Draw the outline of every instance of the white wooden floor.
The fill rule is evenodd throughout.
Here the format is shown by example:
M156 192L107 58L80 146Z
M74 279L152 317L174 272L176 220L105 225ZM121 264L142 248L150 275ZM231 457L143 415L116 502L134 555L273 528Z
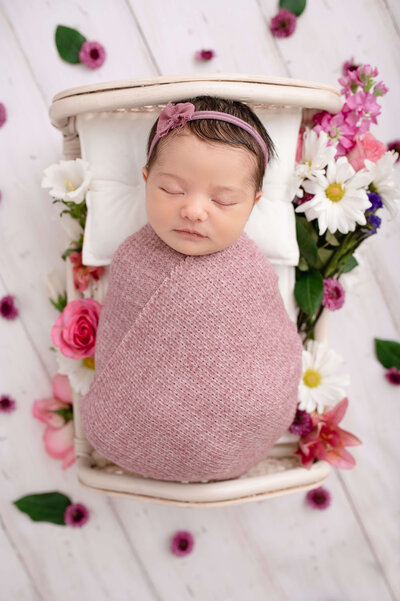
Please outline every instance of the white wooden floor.
M21 317L9 322L0 318L0 394L8 393L17 400L16 412L0 415L1 470L0 599L6 601L68 601L72 600L155 601L391 601L400 599L399 442L399 388L388 383L374 354L373 337L400 340L399 218L389 221L389 213L381 211L383 226L368 242L358 281L342 309L331 314L331 346L344 357L351 377L349 408L342 425L360 438L364 444L350 449L358 464L354 470L333 470L325 484L332 494L332 505L325 511L312 510L304 504L304 493L239 506L214 509L173 508L102 496L84 489L77 483L73 466L63 473L58 462L46 456L41 438L44 426L30 416L33 399L48 397L56 367L51 347L50 329L58 313L48 302L41 275L63 263L59 257L65 248L58 223L58 208L40 186L42 169L62 158L62 135L49 124L48 109L55 94L67 88L95 82L177 73L236 72L309 79L336 85L343 62L353 56L356 62L375 65L390 91L381 101L383 113L371 131L385 143L400 137L399 103L400 91L400 3L396 0L310 0L293 36L284 40L271 37L267 24L278 9L278 0L80 0L0 0L0 101L6 105L9 120L0 131L0 296L15 294ZM90 508L90 521L80 529L33 522L11 503L25 494L58 490ZM59 58L53 38L57 24L73 27L105 46L108 58L101 68L93 71L82 65L69 65ZM178 529L188 529L195 535L195 548L189 556L179 559L169 553L169 537ZM218 55L210 62L196 63L195 50L213 48Z

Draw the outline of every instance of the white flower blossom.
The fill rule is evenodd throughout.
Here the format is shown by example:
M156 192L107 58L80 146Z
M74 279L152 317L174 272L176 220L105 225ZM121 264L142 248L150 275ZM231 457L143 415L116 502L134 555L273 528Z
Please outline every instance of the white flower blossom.
M394 165L398 157L398 153L394 151L388 151L381 156L376 163L373 162L367 159L364 161L366 169L371 175L372 183L377 193L381 198L384 207L388 209L392 218L398 213L400 204L400 188L394 183Z
M90 184L92 176L88 162L78 158L74 160L62 160L57 164L53 164L43 170L43 175L41 185L44 188L50 188L49 193L55 199L74 202L78 204L83 201Z

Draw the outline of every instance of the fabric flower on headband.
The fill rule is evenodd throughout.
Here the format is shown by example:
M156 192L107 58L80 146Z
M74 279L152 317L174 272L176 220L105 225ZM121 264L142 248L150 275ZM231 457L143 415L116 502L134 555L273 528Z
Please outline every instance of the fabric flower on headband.
M175 105L169 102L165 108L161 112L158 120L157 129L157 133L159 137L166 135L170 130L176 127L185 125L186 123L192 116L195 111L195 108L193 104L189 102L185 103L179 103Z

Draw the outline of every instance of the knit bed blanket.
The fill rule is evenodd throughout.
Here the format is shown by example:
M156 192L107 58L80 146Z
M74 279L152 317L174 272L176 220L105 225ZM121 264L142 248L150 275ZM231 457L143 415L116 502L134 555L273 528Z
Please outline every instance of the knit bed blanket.
M244 232L228 247L212 254L195 256L182 254L168 246L148 223L118 246L110 266L108 287L98 326L95 350L95 375L88 392L81 402L82 427L87 439L99 453L127 471L154 479L184 482L216 481L238 477L267 456L270 449L292 423L296 412L298 387L302 371L302 343L296 328L286 311L278 286L278 278L271 264L256 244Z

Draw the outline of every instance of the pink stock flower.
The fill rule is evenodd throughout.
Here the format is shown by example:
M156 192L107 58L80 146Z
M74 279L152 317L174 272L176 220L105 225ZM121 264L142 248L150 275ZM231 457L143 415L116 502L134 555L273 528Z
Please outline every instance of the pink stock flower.
M295 14L286 9L281 9L276 16L271 19L270 28L272 34L276 37L289 37L295 31L297 19Z
M354 137L355 145L347 156L347 158L352 166L357 171L365 167L365 159L368 159L373 162L376 163L387 150L386 145L376 139L372 134L368 132L361 137L357 135Z
M82 252L73 251L69 256L70 261L74 264L73 270L74 288L83 291L89 287L90 277L97 281L104 273L106 269L102 266L87 266L83 265L82 260Z
M354 458L344 447L362 444L359 438L337 426L342 419L348 407L348 398L346 397L330 410L322 415L316 414L312 414L313 422L315 426L311 432L299 440L299 447L294 454L299 457L303 467L310 469L313 463L315 458L326 461L338 468L346 469L350 469L354 467L356 463Z
M358 75L360 81L363 85L368 84L370 79L376 77L378 74L378 69L375 67L371 67L371 65L367 64L363 64L358 67L357 71Z
M323 130L328 134L329 142L337 142L335 159L342 155L346 155L353 146L354 144L353 138L357 132L357 128L347 122L345 115L341 112L334 115L327 112L314 114L313 120L316 124L313 129L318 133Z
M59 348L64 355L70 358L77 359L89 357L94 357L95 351L95 343L98 324L102 305L95 300L90 298L73 300L69 302L62 313L58 316L51 330L51 338L55 346Z
M357 91L358 87L362 85L361 81L359 80L358 73L358 69L354 70L349 70L344 78L339 78L338 81L343 87L341 89L341 94L347 98L349 95L353 94Z
M343 306L345 299L345 291L340 283L337 279L333 278L328 278L324 280L324 288L322 304L326 307L331 311L339 309Z
M345 115L347 123L357 128L359 133L363 133L369 129L370 123L371 120L374 124L378 123L376 117L380 114L381 108L377 103L375 94L365 91L360 91L347 97L346 101L341 110L341 112ZM359 126L358 123L361 118L362 122Z
M343 76L347 76L350 73L357 70L359 66L359 65L354 63L354 58L352 57L351 56L350 60L345 62L342 67L342 72Z
M104 62L106 55L105 49L101 44L96 41L85 41L82 45L79 54L79 60L91 69L95 69L101 66Z
M376 96L384 96L389 90L387 86L381 81L374 86L373 90L373 94Z

